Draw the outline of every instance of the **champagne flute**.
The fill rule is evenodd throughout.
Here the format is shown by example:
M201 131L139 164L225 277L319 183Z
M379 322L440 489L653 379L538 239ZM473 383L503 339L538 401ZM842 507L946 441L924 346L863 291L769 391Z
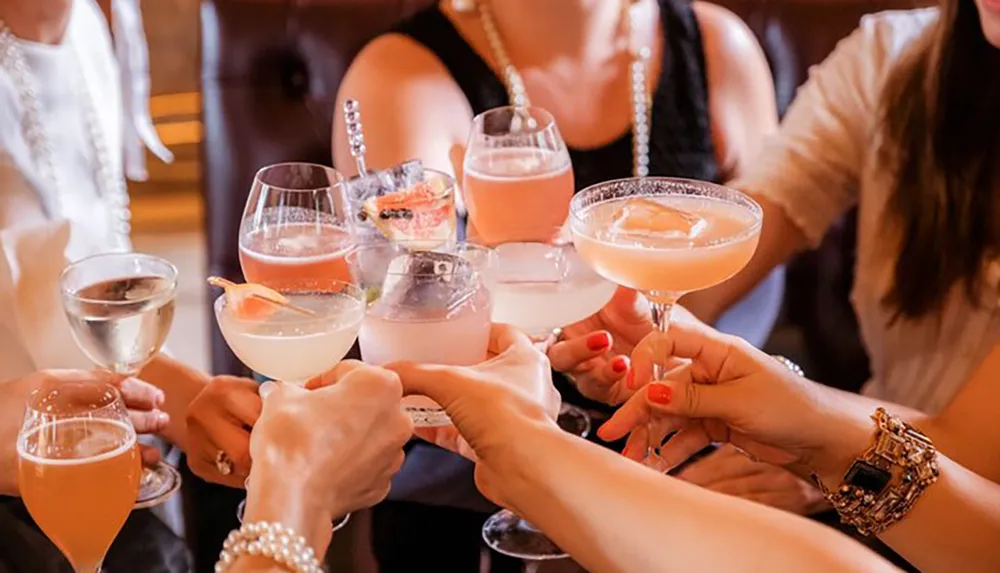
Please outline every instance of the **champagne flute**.
M170 263L158 257L136 253L113 253L89 257L67 266L60 278L62 301L74 338L79 346L92 362L120 377L137 376L142 369L162 348L173 321L177 275L177 269ZM154 466L143 468L141 483L134 507L138 509L159 505L180 488L181 478L177 470L163 461Z
M22 498L32 518L67 558L76 573L98 573L107 551L129 515L139 492L142 467L135 431L129 420L126 408L116 388L106 383L88 382L61 382L57 385L47 385L32 393L27 405L25 419L17 439L19 486Z

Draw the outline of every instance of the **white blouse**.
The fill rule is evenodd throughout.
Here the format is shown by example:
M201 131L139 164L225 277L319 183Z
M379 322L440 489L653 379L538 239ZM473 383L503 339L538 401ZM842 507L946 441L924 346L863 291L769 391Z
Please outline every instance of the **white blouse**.
M93 367L73 341L59 300L58 275L67 263L93 254L130 248L122 203L98 185L96 150L88 127L84 98L89 93L95 126L102 131L111 175L122 178L122 93L107 22L94 0L75 0L63 43L50 46L16 40L38 94L38 116L49 145L60 190L43 176L25 133L23 105L18 93L18 75L10 70L11 62L0 56L0 380L10 379L40 368L89 368Z
M852 206L859 205L857 258L851 298L874 373L862 392L869 396L934 413L944 409L1000 339L1000 314L996 300L984 300L978 308L969 303L960 284L951 292L941 313L916 321L900 320L890 325L891 313L880 304L891 285L895 253L886 252L896 244L888 239L884 209L890 187L877 155L877 115L883 84L909 45L933 27L938 17L937 9L886 12L865 17L858 30L842 42L826 61L814 68L785 117L779 134L770 141L748 174L732 185L781 206L814 245L818 244L829 227ZM1000 280L1000 265L992 264L986 278L995 286Z

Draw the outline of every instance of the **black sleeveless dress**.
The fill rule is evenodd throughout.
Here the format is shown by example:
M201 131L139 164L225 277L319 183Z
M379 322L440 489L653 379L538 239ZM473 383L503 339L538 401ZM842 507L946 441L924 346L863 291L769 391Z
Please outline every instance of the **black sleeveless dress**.
M664 46L660 76L654 89L653 98L649 165L650 175L678 177L717 182L720 175L715 157L709 117L707 77L701 34L695 14L687 0L658 0L664 37ZM465 95L474 113L478 114L495 107L510 105L505 86L489 66L465 41L447 17L436 7L422 12L397 27L395 31L411 38L433 52L444 65ZM577 190L603 181L633 176L632 135L630 130L614 141L601 147L584 149L569 148Z

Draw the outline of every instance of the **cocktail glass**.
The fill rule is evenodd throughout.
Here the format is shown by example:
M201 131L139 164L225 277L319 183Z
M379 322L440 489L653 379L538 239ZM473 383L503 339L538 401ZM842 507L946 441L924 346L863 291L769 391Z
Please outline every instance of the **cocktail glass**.
M95 573L101 571L101 564L112 542L124 524L139 493L142 466L135 431L129 420L127 411L116 388L110 384L87 382L61 382L56 385L47 385L35 391L28 401L24 423L17 439L19 482L21 496L32 518L67 558L76 573Z
M357 242L367 244L379 242L402 242L430 249L454 241L456 237L457 223L455 204L455 181L451 176L436 170L424 168L418 160L403 163L387 170L367 172L363 175L346 180L344 186L344 198L352 231Z
M257 172L246 204L240 229L239 257L245 280L279 290L318 291L328 290L340 281L350 280L344 257L353 243L343 198L342 178L335 170L321 165L305 163L283 163L262 168Z
M596 271L609 280L641 292L650 303L652 319L660 333L667 333L672 308L683 294L715 286L733 276L746 266L756 250L762 225L762 210L758 204L741 192L711 183L671 178L632 178L600 183L581 191L571 202L571 228L574 242L579 253ZM659 455L659 437L651 428L645 464L661 471L670 470ZM666 376L666 355L654 367L654 379L661 380Z
M399 361L462 366L478 364L486 359L490 334L492 303L491 288L496 265L495 253L489 248L461 243L453 243L426 250L420 244L380 242L357 247L349 256L355 279L367 292L369 305L358 337L363 361L377 366ZM404 407L418 427L446 426L452 423L443 409L431 399L421 396L406 396Z
M145 365L161 350L172 324L177 276L177 269L170 263L157 257L136 253L114 253L88 257L68 266L60 276L61 300L75 340L90 360L100 367L122 377L137 376ZM168 464L161 462L155 466L144 468L135 508L143 508L159 505L180 488L181 480L179 472Z
M578 254L572 244L532 243L503 243L496 247L498 266L494 290L493 321L512 325L521 330L537 343L544 343L553 339L553 334L564 326L578 322L600 311L613 296L616 286L593 271ZM489 547L501 553L528 561L565 558L566 554L540 531L511 511L502 509L484 523L482 534ZM566 430L585 437L590 427L590 417L579 407L564 404L559 418L560 426Z
M479 242L492 246L507 242L549 241L556 237L567 218L569 201L574 192L574 178L568 151L551 114L538 107L498 107L475 116L467 144L463 168L463 193L469 212L469 219Z
M365 313L364 292L352 284L325 279L320 291L282 291L290 306L275 306L262 313L244 316L237 311L224 293L214 303L215 313L222 335L233 352L246 366L272 380L303 386L310 380L330 370L340 362L354 344ZM334 524L335 530L344 526L349 519L348 515L340 518ZM237 510L237 517L242 521L245 504L243 500Z

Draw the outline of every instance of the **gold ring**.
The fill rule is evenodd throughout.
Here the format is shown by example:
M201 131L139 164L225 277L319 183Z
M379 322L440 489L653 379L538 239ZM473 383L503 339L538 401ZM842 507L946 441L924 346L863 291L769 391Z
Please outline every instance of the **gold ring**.
M223 476L229 476L233 471L233 462L225 452L219 449L215 457L215 465L218 472Z

